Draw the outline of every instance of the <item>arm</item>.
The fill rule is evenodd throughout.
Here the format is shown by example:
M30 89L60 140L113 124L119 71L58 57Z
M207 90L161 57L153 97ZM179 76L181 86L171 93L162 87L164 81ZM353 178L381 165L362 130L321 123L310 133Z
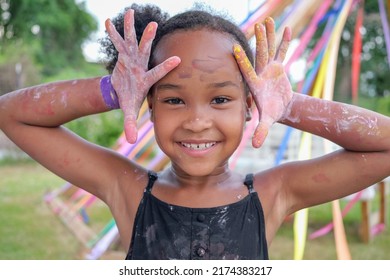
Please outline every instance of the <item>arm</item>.
M88 115L108 111L101 95L99 85L100 77L82 80L64 81L47 84L19 90L0 97L0 127L10 139L33 158L50 170L66 180L87 190L100 197L104 196L99 189L98 179L91 175L96 173L95 168L105 170L104 162L98 159L104 149L88 143L61 126L63 124L77 118ZM108 178L103 178L103 183L107 183ZM97 164L91 167L91 162L95 162Z
M390 176L390 118L368 110L354 106L310 97L299 94L294 94L285 116L280 122L325 138L341 146L343 149L316 159L286 165L282 170L290 179L286 188L291 196L291 212L303 208L337 199L358 191Z
M109 110L105 104L100 91L99 85L100 77L87 79L56 82L19 90L5 95L1 97L1 118L0 123L3 130L12 125L14 121L29 125L53 127L58 126L80 117L92 114L104 112Z
M248 84L260 114L259 125L256 130L253 139L253 143L256 148L262 144L269 128L276 121L320 136L340 145L343 149L316 159L285 164L273 169L265 175L270 183L271 195L269 210L276 205L281 205L281 209L277 209L280 214L279 219L302 208L330 201L358 191L390 175L390 118L355 106L319 99L292 92L291 86L283 67L282 62L285 56L291 33L286 29L277 53L274 48L274 28L272 20L266 20L265 27L261 25L256 26L257 48L256 69L252 68L241 48L236 45L234 52L241 71ZM274 203L276 199L281 203Z
M66 180L85 189L106 201L109 190L108 186L116 186L125 172L129 176L135 176L133 172L127 172L138 167L116 153L85 141L60 125L83 116L104 112L109 110L103 100L99 85L100 77L91 79L57 82L20 90L5 95L0 98L0 127L10 139L44 166ZM109 20L106 22L108 32L119 51L119 58L111 79L118 95L120 105L125 115L125 120L137 115L139 108L149 89L155 82L175 67L181 61L177 58L171 58L147 72L147 65L151 46L157 26L152 23L146 28L139 47L134 35L133 20L133 11L129 11L125 17L125 39L121 38ZM129 138L135 141L136 137L136 130L131 128ZM127 129L128 123L124 124Z

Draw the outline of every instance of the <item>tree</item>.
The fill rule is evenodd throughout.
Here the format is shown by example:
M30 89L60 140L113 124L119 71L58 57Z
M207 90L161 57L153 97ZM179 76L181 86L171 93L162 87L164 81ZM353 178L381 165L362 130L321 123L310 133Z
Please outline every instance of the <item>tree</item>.
M43 75L49 75L54 74L63 67L71 65L76 65L84 60L81 46L89 37L91 33L97 30L97 22L95 18L87 12L84 2L76 3L75 0L0 0L0 56L6 47L12 46L16 43L29 47L37 63L41 64Z
M361 30L363 42L361 56L360 94L367 97L387 97L390 93L390 79L389 81L390 68L386 59L387 55L384 37L383 27L379 13L378 1L364 1L364 18L363 27ZM353 40L353 36L355 25L356 15L355 11L348 19L345 27L343 37L341 41L341 50L339 58L339 67L345 67L351 64L351 56Z

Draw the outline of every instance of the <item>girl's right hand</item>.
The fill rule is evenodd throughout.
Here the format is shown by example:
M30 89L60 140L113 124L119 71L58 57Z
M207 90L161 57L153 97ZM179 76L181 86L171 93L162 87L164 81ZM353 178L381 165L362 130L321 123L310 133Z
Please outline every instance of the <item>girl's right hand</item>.
M134 26L134 10L130 9L126 12L124 19L124 40L108 18L105 23L106 29L111 40L118 52L118 60L111 76L111 82L118 96L120 106L124 114L124 130L128 143L135 143L137 139L137 119L140 108L150 88L159 80L177 66L180 62L180 57L171 57L166 60L152 69L148 70L148 65L152 43L156 33L158 23L152 22L148 24L143 34L139 46L137 41Z

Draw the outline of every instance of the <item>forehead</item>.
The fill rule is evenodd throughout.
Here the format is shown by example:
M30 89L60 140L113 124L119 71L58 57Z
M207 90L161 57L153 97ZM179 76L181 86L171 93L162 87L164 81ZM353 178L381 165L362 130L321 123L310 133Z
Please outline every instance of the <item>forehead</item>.
M180 56L181 62L178 68L190 67L205 72L212 72L222 67L229 67L238 68L237 64L233 56L233 49L234 41L229 35L218 32L205 29L199 30L181 30L166 36L159 42L155 49L153 56L154 66L162 62L166 59L172 56Z

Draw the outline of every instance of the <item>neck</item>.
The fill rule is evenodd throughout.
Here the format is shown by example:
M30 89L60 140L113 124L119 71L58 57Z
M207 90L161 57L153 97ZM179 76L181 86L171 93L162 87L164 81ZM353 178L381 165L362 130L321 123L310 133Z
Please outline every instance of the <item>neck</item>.
M174 165L173 165L162 173L162 177L163 177L174 184L178 186L189 188L205 189L209 187L214 187L225 182L230 180L233 177L234 173L229 169L228 164L226 164L217 168L210 174L199 176L194 176L185 172L181 169Z

